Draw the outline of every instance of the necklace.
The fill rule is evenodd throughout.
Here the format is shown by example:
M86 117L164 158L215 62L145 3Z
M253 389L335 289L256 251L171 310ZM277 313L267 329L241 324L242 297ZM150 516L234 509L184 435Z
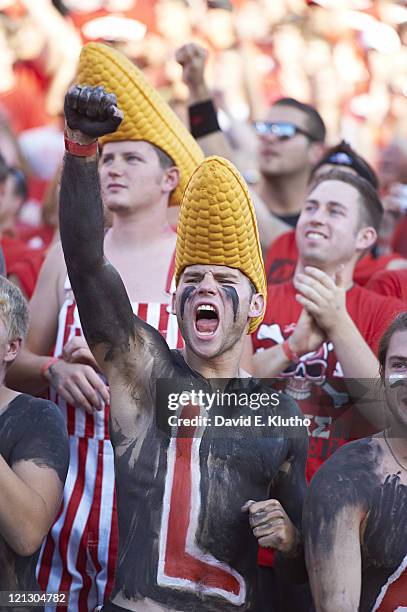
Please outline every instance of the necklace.
M395 454L392 448L391 447L386 434L386 430L384 430L383 433L384 438L387 446L392 456L395 461L403 470L407 472L407 468L404 466L402 464L398 459Z

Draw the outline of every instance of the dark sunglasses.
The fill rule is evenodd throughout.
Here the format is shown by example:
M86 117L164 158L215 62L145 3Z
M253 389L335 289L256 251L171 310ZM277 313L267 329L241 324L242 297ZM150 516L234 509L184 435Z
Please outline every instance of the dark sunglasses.
M297 134L302 134L309 138L311 141L315 141L316 139L313 135L292 123L282 122L258 121L254 121L253 126L258 134L265 135L273 134L280 140L287 140L293 137Z

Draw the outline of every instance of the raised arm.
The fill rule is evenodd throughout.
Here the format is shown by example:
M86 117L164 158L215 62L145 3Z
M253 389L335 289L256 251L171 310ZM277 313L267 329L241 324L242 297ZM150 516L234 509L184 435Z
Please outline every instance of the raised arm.
M234 153L225 135L218 124L215 105L213 99L213 95L206 83L204 75L207 56L207 50L194 43L189 43L177 49L176 58L183 69L183 79L189 90L189 98L188 103L190 130L207 156L212 155L219 155L229 159L238 166ZM250 194L255 207L261 245L265 252L271 245L273 241L283 233L292 228L273 215L268 209L265 203L252 188Z
M142 338L150 328L133 314L127 293L119 273L105 258L103 250L104 234L104 219L98 172L98 158L96 147L85 156L78 155L68 143L74 154L66 152L62 174L60 200L60 231L64 255L70 280L78 305L82 326L89 346L102 369L108 374L113 370L121 369L135 348L137 335L139 348L147 346L146 338ZM65 98L65 112L68 138L78 146L96 144L98 137L115 131L121 122L123 115L116 105L116 96L105 92L103 87L92 88L75 86L70 89ZM141 361L144 356L139 354Z

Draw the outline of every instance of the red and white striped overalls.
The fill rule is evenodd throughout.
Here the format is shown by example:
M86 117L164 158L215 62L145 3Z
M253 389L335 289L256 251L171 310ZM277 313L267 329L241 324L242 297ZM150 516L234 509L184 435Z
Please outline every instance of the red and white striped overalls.
M47 592L70 591L69 611L90 612L108 597L113 585L118 543L118 535L114 478L114 456L108 433L109 407L90 415L82 409L69 405L51 388L50 397L60 408L66 420L70 442L70 464L64 491L64 497L59 513L43 545L37 569L38 578L41 588ZM133 312L152 326L159 330L171 348L181 348L183 343L175 315L170 314L170 305L157 303L132 303ZM54 355L61 355L63 347L73 336L82 335L78 311L68 279L65 284L66 298L59 315L58 330ZM173 276L174 262L173 257L167 279L167 292L175 288ZM54 610L53 605L45 610Z

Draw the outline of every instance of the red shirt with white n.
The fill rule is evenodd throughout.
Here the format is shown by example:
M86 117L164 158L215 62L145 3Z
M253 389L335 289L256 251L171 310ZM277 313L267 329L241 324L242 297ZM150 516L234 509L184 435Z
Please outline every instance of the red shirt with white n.
M306 474L309 481L322 463L339 447L351 439L367 436L371 433L369 424L360 419L355 422L347 390L343 378L343 369L337 358L332 343L327 341L316 351L303 355L297 364L292 363L280 375L276 386L295 399L301 410L312 421L309 430L310 440ZM296 291L291 281L277 285L269 285L268 290L268 303L264 320L252 337L254 352L283 343L293 332L303 307L295 300ZM347 311L372 351L376 354L380 338L396 314L403 310L403 303L395 299L385 298L357 285L353 285L346 295L346 303Z

